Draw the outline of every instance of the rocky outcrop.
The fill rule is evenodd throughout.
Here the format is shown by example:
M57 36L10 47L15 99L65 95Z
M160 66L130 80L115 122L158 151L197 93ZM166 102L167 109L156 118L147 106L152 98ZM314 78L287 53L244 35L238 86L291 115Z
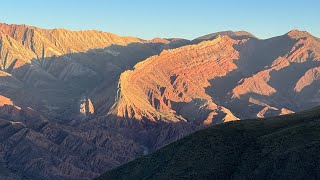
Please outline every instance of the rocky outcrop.
M94 114L94 107L91 100L86 96L84 96L80 101L80 114L85 116Z
M296 92L300 92L305 88L308 86L309 86L318 81L319 81L320 77L320 67L316 67L309 70L298 80L294 89Z

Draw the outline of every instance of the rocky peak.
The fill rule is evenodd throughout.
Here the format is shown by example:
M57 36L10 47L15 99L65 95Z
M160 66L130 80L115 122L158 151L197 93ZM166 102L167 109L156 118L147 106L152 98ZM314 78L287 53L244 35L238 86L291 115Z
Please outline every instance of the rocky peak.
M218 32L210 34L209 34L199 37L193 40L195 41L198 42L196 41L205 40L211 40L219 36L229 36L230 38L237 39L250 38L254 38L256 37L252 34L248 32L244 31L220 31L222 32Z
M162 38L156 37L158 38L154 38L145 42L149 43L159 43L168 44L171 42L169 40Z
M296 39L309 37L313 37L311 34L306 31L302 31L297 29L295 29L290 31L285 35L287 35L292 38Z

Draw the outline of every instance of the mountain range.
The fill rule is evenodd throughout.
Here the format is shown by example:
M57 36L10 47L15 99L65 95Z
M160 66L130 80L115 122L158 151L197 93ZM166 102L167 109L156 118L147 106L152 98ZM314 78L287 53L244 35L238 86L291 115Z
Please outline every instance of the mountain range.
M11 25L1 23L0 31L0 178L15 179L90 179L98 176L105 172L142 156L153 152L189 134L212 125L251 118L263 118L294 113L318 106L320 101L319 81L320 75L320 39L304 31L293 30L283 35L267 39L259 39L250 33L243 31L234 32L228 31L210 34L191 40L178 38L145 40L134 37L123 37L110 33L92 30L84 31L73 31L62 29L45 29L24 25Z

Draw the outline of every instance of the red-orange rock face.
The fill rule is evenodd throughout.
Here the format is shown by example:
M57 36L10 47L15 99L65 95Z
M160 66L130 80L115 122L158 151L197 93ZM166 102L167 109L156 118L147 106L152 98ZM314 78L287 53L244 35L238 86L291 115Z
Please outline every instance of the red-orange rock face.
M202 123L209 124L213 121L221 121L238 120L229 110L214 103L205 91L206 87L210 86L209 80L217 77L224 76L231 71L237 68L234 62L238 59L238 53L232 46L238 42L226 36L222 36L212 41L206 41L196 45L192 45L173 50L165 50L158 56L154 56L136 65L134 70L125 72L121 75L119 83L119 101L115 109L117 116L123 117L140 119L145 118L155 121L161 119L169 121L177 121L181 120L192 121L202 124ZM191 115L184 115L186 110L187 105ZM195 112L201 112L197 116ZM219 116L219 120L215 119Z
M318 83L318 68L320 57L319 39L305 32L294 30L285 35L267 40L258 40L247 34L242 33L245 38L232 34L233 38L217 34L217 38L194 45L185 46L177 49L164 51L158 56L154 56L136 65L134 70L123 72L120 78L118 93L118 101L110 112L120 117L139 119L148 119L154 121L162 120L167 121L178 121L182 120L204 124L223 122L240 118L257 117L264 117L285 114L301 110L298 104L303 103L306 108L314 106L319 102L319 91L308 95L299 91L307 86L312 90Z

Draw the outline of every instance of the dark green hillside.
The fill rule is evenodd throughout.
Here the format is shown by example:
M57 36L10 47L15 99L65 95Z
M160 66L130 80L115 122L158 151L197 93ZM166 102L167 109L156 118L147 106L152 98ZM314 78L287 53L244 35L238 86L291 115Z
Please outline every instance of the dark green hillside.
M320 179L320 108L316 108L301 113L258 120L247 120L228 123L217 125L197 132L165 147L154 153L138 159L104 174L100 179Z

